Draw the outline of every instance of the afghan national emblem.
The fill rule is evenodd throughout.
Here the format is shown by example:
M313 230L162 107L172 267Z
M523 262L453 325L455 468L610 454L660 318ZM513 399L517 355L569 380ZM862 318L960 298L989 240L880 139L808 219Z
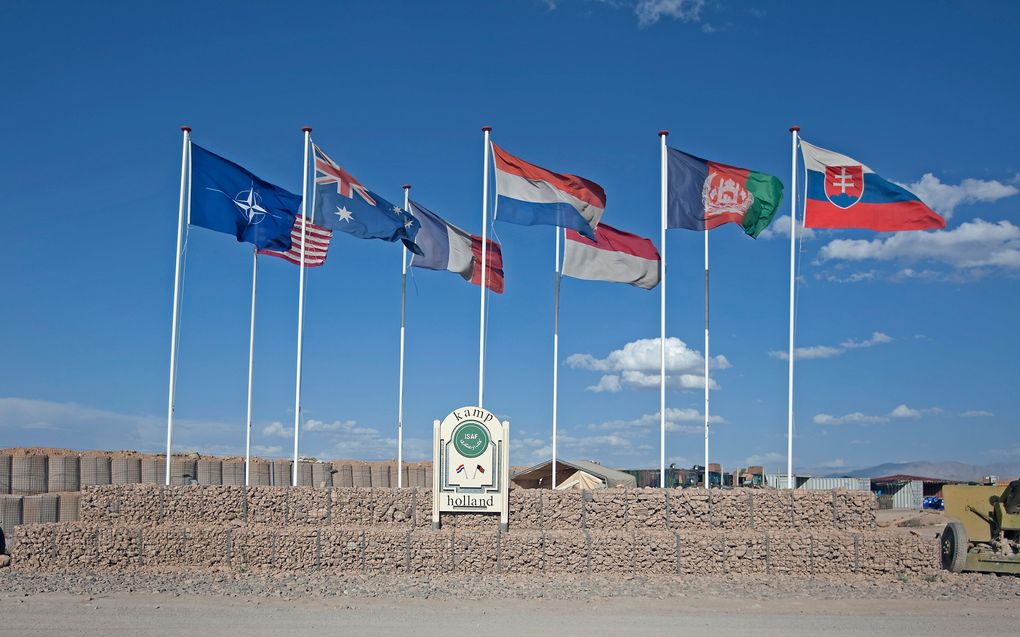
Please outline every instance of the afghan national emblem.
M754 203L754 195L732 175L712 170L709 174L704 183L702 195L706 218L725 213L733 213L743 216Z

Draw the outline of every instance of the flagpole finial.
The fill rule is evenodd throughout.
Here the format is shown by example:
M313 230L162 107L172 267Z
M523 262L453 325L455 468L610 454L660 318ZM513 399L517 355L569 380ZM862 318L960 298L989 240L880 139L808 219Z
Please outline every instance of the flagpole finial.
M483 126L481 130L484 132L491 132L492 128L492 126L491 126L485 125L487 126Z
M661 129L658 134L660 137L664 137L669 135L669 131L664 129Z
M403 189L408 190L412 188L411 184L404 184L403 187Z
M191 126L183 125L180 128L182 132L190 133L192 130Z
M305 126L300 130L305 133L310 133L312 130L313 129L309 126Z
M800 126L798 125L794 125L789 128L790 133L791 132L799 132L800 130Z

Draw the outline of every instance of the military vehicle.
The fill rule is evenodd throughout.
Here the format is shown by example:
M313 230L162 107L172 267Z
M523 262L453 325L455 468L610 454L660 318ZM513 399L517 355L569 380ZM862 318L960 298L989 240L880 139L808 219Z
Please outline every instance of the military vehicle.
M969 571L1020 574L1020 480L1014 480L1006 486L964 485L947 485L943 487L944 512L946 516L955 520L948 523L941 536L941 560L943 568L953 572Z

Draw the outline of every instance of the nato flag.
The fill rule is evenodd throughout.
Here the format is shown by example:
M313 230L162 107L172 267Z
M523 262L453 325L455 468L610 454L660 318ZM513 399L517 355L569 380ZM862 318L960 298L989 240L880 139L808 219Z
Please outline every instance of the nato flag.
M382 240L392 242L400 241L414 254L423 255L421 248L413 242L421 224L413 215L369 190L328 156L317 146L313 145L315 161L315 193L313 222L361 238Z
M191 207L189 220L191 224L235 236L239 242L252 243L260 249L285 251L291 248L291 229L300 209L301 197L260 179L244 168L193 143L191 147Z

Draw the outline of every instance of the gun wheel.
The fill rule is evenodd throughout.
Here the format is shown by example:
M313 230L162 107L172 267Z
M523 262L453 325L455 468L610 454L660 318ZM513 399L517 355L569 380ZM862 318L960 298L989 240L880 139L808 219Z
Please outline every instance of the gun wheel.
M941 561L943 569L957 573L962 572L965 565L968 546L966 531L962 524L956 521L948 523L942 533L940 542L941 550Z

